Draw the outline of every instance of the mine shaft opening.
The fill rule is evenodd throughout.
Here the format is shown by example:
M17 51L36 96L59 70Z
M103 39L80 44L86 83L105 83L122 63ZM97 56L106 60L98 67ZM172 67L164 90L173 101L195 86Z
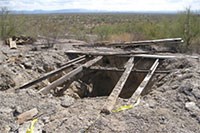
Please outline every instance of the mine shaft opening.
M108 70L110 71L104 70L97 70L87 69L86 72L82 78L78 81L80 85L81 86L87 89L80 88L81 90L85 92L79 93L80 98L93 97L109 96L112 91L123 73L124 64L127 62L128 58L122 58L106 57L95 66L99 66L98 65L109 67L115 67L120 69L122 71ZM119 96L120 97L126 99L130 98L135 91L146 76L147 72L135 72L134 69L149 70L153 63L154 63L155 59L135 58L134 63L134 67L125 84ZM154 80L151 80L143 92L142 95L146 95L150 91L153 84L154 84Z

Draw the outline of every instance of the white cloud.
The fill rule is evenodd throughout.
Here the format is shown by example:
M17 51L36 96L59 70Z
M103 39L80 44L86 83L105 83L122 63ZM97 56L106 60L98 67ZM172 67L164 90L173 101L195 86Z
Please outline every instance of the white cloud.
M9 9L14 10L36 10L40 9L44 10L48 10L69 9L77 8L85 9L104 10L113 11L174 11L183 10L187 7L192 6L190 7L194 10L200 10L200 0L41 0L19 0L21 1L15 0L0 0L0 5L3 6L7 6Z

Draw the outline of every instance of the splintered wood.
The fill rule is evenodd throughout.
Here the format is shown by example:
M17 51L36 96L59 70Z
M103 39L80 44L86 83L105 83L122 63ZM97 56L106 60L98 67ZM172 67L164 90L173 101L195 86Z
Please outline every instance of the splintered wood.
M119 95L125 84L131 72L134 65L134 59L132 56L128 61L125 67L126 67L125 71L124 72L117 83L113 90L109 96L107 100L107 101L103 107L103 110L102 108L101 112L107 114L111 113L111 111L113 108Z

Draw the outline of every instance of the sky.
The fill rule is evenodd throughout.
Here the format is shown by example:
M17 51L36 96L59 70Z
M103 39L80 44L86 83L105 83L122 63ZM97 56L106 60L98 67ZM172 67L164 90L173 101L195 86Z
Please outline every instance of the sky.
M71 9L82 9L95 10L116 11L143 11L141 12L150 11L180 11L185 10L185 8L189 7L193 10L200 10L200 0L0 0L0 6L5 7L6 7L10 10L50 10Z

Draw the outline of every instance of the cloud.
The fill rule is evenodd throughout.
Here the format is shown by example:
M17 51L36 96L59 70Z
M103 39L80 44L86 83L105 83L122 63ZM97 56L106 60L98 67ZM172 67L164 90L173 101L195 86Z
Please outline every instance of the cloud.
M69 9L79 9L77 8L86 9L100 10L115 11L172 11L183 10L187 7L192 6L190 7L194 10L200 10L200 1L198 0L41 0L30 0L32 1L26 0L19 0L21 1L15 0L0 0L0 5L3 6L7 6L9 9L14 10L36 10L40 9L44 10L48 10Z

